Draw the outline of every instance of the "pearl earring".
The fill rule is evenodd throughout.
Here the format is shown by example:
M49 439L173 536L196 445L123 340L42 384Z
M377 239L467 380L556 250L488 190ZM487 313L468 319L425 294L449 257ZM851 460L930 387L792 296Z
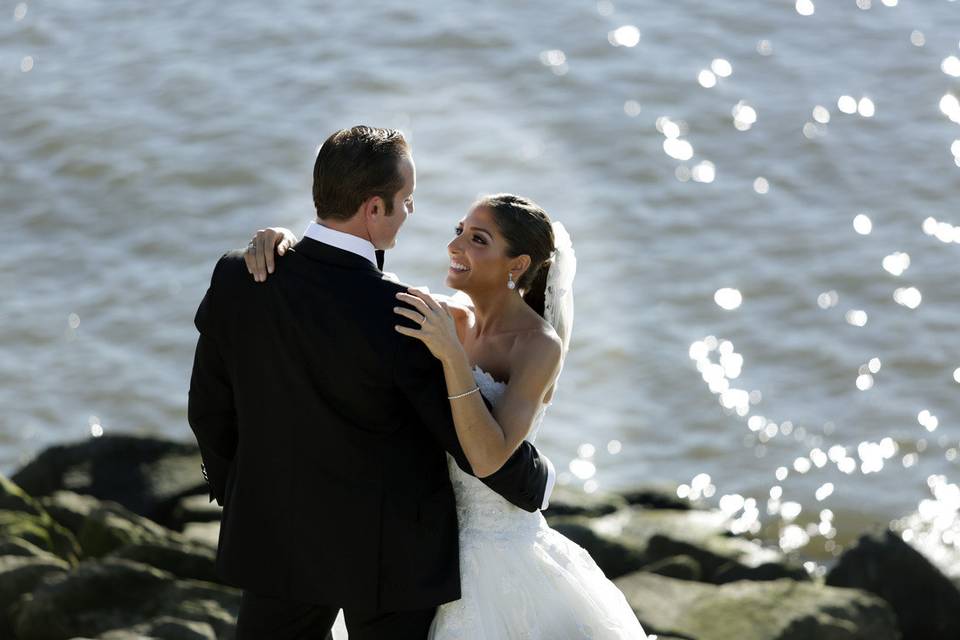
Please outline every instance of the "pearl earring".
M516 288L516 284L513 278L512 272L511 271L508 275L508 282L507 287L511 290L515 290Z

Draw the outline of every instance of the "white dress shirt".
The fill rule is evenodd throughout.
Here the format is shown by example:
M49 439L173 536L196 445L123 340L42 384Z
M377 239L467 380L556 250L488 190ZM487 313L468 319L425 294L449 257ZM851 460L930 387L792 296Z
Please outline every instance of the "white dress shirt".
M325 244L353 253L367 259L376 266L376 250L374 245L367 240L347 233L328 228L316 222L311 222L305 231L304 236ZM548 474L543 503L540 510L548 509L549 501L556 484L556 473L553 463L545 456L540 456L547 467Z
M351 252L367 259L373 264L377 264L375 246L369 241L354 235L332 229L315 222L311 222L305 231L304 236L339 249Z

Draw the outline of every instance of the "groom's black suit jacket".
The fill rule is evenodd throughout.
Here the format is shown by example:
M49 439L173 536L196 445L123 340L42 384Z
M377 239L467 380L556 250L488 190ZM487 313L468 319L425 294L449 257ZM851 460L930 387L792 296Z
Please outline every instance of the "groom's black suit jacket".
M441 365L420 341L395 332L394 325L408 322L394 313L395 294L406 286L389 281L370 261L306 237L284 256L265 283L253 282L238 251L220 259L195 319L199 336L190 388L188 419L199 443L212 495L224 506L217 558L218 573L225 581L261 595L370 611L397 611L428 608L460 597L457 518L444 452L450 452L464 471L471 470L456 437ZM546 463L526 441L502 469L483 482L514 504L531 512L541 507L547 479Z

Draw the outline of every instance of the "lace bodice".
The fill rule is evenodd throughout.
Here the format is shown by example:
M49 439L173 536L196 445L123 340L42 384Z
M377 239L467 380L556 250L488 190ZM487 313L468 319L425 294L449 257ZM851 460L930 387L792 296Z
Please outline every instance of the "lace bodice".
M522 531L535 532L539 526L541 519L540 513L530 513L516 507L490 489L478 479L465 473L457 466L452 457L448 457L448 465L456 499L461 538L478 532L516 535ZM493 376L478 367L474 367L473 374L482 394L494 407L500 401L507 386L506 383L496 381ZM539 432L548 404L544 404L534 417L533 426L525 439L532 443Z

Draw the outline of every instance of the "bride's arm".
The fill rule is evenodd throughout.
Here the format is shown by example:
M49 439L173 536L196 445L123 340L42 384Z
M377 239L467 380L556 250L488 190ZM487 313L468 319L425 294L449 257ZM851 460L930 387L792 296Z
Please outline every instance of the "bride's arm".
M396 331L421 340L442 363L458 439L476 476L482 478L498 471L519 446L529 432L547 391L552 385L560 367L562 347L557 337L546 334L533 334L516 346L511 354L511 378L503 397L492 413L481 398L466 354L458 338L453 319L441 303L421 291L411 289L411 294L398 294L398 298L412 305L417 311L399 307L397 313L418 322L424 317L420 330L398 326Z

